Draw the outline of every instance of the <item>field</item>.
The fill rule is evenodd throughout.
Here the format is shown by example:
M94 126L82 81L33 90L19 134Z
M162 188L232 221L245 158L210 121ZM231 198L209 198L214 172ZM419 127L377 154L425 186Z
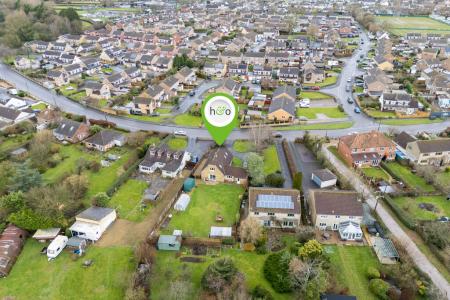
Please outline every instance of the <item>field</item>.
M187 292L185 299L199 299L201 291L201 278L208 265L215 260L210 256L201 257L205 260L199 263L193 263L183 262L172 252L165 252L161 251L157 253L156 262L151 280L152 284L152 299L160 300L161 299L169 299L168 294L170 290L170 283L177 281L182 281L187 282L188 288L186 288ZM258 255L254 253L246 252L236 249L227 249L217 253L222 257L230 257L235 263L240 272L244 273L245 281L248 290L253 289L256 285L260 285L269 290L274 298L278 300L292 299L292 296L288 294L279 294L274 291L268 281L264 278L263 271L263 265L267 255Z
M447 34L450 33L450 26L442 22L432 19L428 17L409 17L387 16L376 16L376 20L381 24L387 22L388 26L388 30L393 34L398 35L404 35L410 32L416 32L424 34L431 33Z
M307 118L310 119L315 119L317 118L317 114L321 114L325 115L329 118L345 118L346 116L345 112L341 112L337 107L311 107L309 108L299 108L297 111L297 115L298 117L302 116Z
M240 185L224 184L210 185L200 184L195 188L191 194L191 200L186 210L178 212L176 211L173 212L173 217L168 226L164 231L167 233L172 233L174 229L178 229L182 230L184 234L190 234L196 237L208 237L209 235L211 226L231 226L237 221L240 204L240 197L243 193L243 189ZM223 216L223 222L215 222L217 215Z
M118 191L114 194L109 203L108 206L116 209L117 213L120 218L125 219L136 222L139 222L143 220L149 211L149 207L141 210L141 200L144 192L148 185L146 182L138 180L133 179L129 179L126 183L122 185Z
M389 179L389 175L381 168L371 167L367 168L361 168L361 171L368 177L375 179L380 179L386 181L390 180Z
M435 190L433 186L426 183L426 181L421 177L417 175L412 173L411 170L407 166L403 166L396 162L387 162L386 165L387 169L395 175L400 178L400 180L408 186L422 192L432 192Z
M101 248L94 246L88 247L86 255L74 262L70 259L71 254L65 251L57 257L54 261L48 262L46 256L41 255L40 251L45 245L30 238L27 242L12 271L8 277L0 280L0 298L4 299L8 298L20 300L33 299L76 299L124 299L124 293L134 266L133 259L133 249L126 247L119 247ZM93 259L93 265L87 268L82 267L82 262L87 259Z
M423 196L414 198L408 197L402 197L394 198L393 202L409 215L413 218L417 220L435 220L441 216L450 216L450 202L446 200L445 196ZM420 203L426 203L431 204L435 207L435 211L430 211L425 209L421 209L419 206Z
M367 277L367 267L378 267L379 265L377 258L370 247L356 246L325 246L325 252L329 255L332 267L339 283L349 288L349 294L355 296L359 299L369 300L376 299L378 298L368 290L369 281Z
M272 145L268 147L263 151L264 159L264 172L266 175L277 172L281 169L279 160L276 148L274 145Z
M186 148L188 143L186 138L182 138L174 137L167 141L167 144L170 149L174 151L182 150Z

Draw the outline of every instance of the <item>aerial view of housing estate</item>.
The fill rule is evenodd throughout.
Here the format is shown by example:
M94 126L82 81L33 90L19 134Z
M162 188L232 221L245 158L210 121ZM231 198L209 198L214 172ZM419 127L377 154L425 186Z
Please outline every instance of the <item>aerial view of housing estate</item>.
M0 300L76 299L175 300L355 300L449 300L450 291L450 0L0 0Z

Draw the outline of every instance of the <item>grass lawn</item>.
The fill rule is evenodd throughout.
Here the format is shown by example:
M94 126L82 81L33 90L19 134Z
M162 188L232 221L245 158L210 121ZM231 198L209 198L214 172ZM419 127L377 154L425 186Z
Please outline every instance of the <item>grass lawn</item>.
M155 110L157 111L155 112L162 114L170 114L171 110L171 108L159 108Z
M361 171L367 176L374 179L380 179L386 181L388 181L390 177L389 176L382 168L370 167L366 168L361 168Z
M326 77L323 82L313 83L306 83L302 85L306 86L316 86L323 87L335 84L337 82L338 76L329 76L331 77Z
M85 200L89 202L91 198L95 195L100 192L106 192L112 185L117 179L123 171L122 167L129 157L130 151L126 149L119 149L123 151L119 153L113 150L107 153L112 153L120 155L120 159L114 162L108 167L101 168L98 173L88 172L89 187L86 195Z
M86 96L87 96L85 91L79 91L81 92L74 93L69 96L69 98L76 101L80 101L86 98Z
M159 137L157 136L152 136L148 138L145 142L146 145L158 145L160 142L161 141Z
M208 237L211 226L232 226L238 218L240 203L239 196L243 194L244 190L240 185L226 184L209 185L201 184L195 188L191 194L191 200L186 210L187 211L173 212L173 217L168 226L164 231L167 233L172 233L174 229L181 229L186 234L190 234L196 237ZM215 222L217 214L223 217L223 222Z
M31 139L33 135L31 134L20 134L13 137L0 137L0 153L11 151L27 143Z
M369 281L367 277L367 267L379 267L378 259L372 251L370 247L362 246L325 246L325 252L329 255L332 269L334 269L337 281L341 284L349 288L349 294L355 296L359 299L369 300L376 299L378 298L370 292L368 288Z
M418 32L423 34L430 33L434 33L445 34L450 33L450 26L442 22L432 19L428 17L412 17L384 16L376 16L376 21L382 24L382 23L387 22L388 26L388 31L396 35L404 35L409 32Z
M30 107L34 110L44 110L48 107L47 106L45 103L41 102L39 103L38 103Z
M200 127L202 124L202 118L199 116L194 116L186 113L186 114L177 115L174 119L174 123L177 125L183 126Z
M402 197L394 198L394 202L403 210L413 218L417 220L434 220L440 216L450 216L450 202L446 200L446 197L442 196L421 196L419 197ZM419 205L421 203L429 203L434 205L436 211L430 211L420 208Z
M272 145L268 147L263 151L264 161L264 171L265 175L266 175L277 172L277 171L281 170L280 164L277 152L275 145Z
M252 142L245 140L236 140L233 144L233 148L236 152L243 153L254 151L254 145Z
M129 179L126 183L122 185L118 191L114 194L109 203L109 207L115 208L117 211L119 217L128 220L137 222L142 221L148 212L149 208L144 209L146 210L141 210L141 200L144 192L148 185L146 182L138 180L133 179Z
M175 253L167 251L159 251L157 254L152 276L151 280L152 284L152 299L167 299L170 283L179 280L188 280L190 286L186 290L188 291L185 299L199 299L201 291L201 278L208 265L214 261L214 257L208 256L201 257L206 261L199 263L191 263L183 262L175 256ZM234 260L235 264L241 273L245 275L246 286L249 291L259 284L268 290L276 300L283 300L292 299L292 295L288 294L279 294L274 291L268 281L264 278L263 271L263 264L268 255L257 255L256 253L246 252L236 249L226 249L218 253L221 257L229 257ZM170 265L170 269L166 268Z
M412 173L410 169L406 166L403 166L396 162L389 162L385 164L389 170L398 177L408 186L424 192L432 192L435 190L433 186L428 184L423 178L417 175Z
M406 125L415 125L424 124L439 123L444 121L440 119L438 119L432 120L423 118L420 118L416 119L394 119L382 120L381 123L387 125L393 125L397 126Z
M60 87L60 90L61 94L67 97L68 96L77 93L77 85L73 83L70 83L64 86Z
M344 165L348 165L347 163L342 157L338 151L336 146L329 146L328 149L333 155L341 161Z
M393 112L385 111L381 111L372 109L368 109L363 111L369 116L373 118L381 118L379 119L386 118L395 118L396 116L397 115ZM395 120L388 120L391 121L397 121ZM384 123L383 120L382 123Z
M332 97L331 95L320 92L314 91L303 91L299 94L300 98L307 98L312 100L323 99L332 99Z
M174 151L181 150L182 150L187 147L187 145L188 143L186 138L174 137L167 141L167 144L170 149Z
M330 123L320 124L298 125L287 126L279 127L276 128L277 131L296 130L331 130L344 129L349 128L353 126L353 122L349 121L344 122Z
M448 189L449 189L450 185L450 172L445 172L445 171L436 174L436 181Z
M48 169L43 175L44 182L50 183L55 182L65 174L75 171L76 163L80 158L84 158L86 160L92 160L96 158L94 154L88 153L87 151L83 151L81 146L77 145L60 145L60 150L58 155L64 159L60 163L53 168Z
M297 115L298 117L303 116L308 118L309 119L315 119L317 118L317 114L323 114L327 116L329 118L344 118L347 116L345 112L341 112L337 107L311 107L309 108L298 108L297 111Z
M136 115L129 114L127 117L138 120L150 122L160 123L165 121L170 117L168 116L156 116L140 115Z
M69 252L63 251L54 261L48 262L46 256L39 253L45 245L30 238L26 243L24 248L9 276L0 281L0 298L5 299L9 296L15 299L109 299L124 299L125 290L134 267L133 258L133 249L126 247L119 247L101 248L94 246L89 246L85 256L76 261L72 261ZM83 267L82 262L87 259L91 259L95 262L88 268Z

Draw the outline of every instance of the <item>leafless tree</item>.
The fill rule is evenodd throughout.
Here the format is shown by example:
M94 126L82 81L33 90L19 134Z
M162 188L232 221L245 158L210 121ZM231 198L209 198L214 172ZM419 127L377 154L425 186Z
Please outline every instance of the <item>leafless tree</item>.
M289 270L291 277L293 287L301 291L307 286L308 282L315 278L321 270L321 261L318 259L314 259L302 261L299 257L294 257L289 264Z
M243 242L250 243L254 243L261 238L262 232L262 227L261 225L257 219L252 217L248 217L241 223L240 230L241 240L242 238Z
M257 151L260 151L264 147L266 143L270 142L272 135L272 128L269 126L262 123L258 123L257 125L251 128L250 133L250 137L255 146Z

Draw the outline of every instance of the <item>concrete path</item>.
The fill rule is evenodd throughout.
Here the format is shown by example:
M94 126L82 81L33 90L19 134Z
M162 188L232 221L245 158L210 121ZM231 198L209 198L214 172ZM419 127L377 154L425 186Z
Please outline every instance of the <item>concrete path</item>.
M380 201L377 206L376 205L377 200L371 191L360 178L356 176L353 172L331 153L327 148L328 145L322 145L322 151L328 159L344 177L348 179L356 191L364 195L366 201L373 210L376 206L376 211L386 226L395 237L397 239L402 243L410 256L419 269L428 275L436 287L450 300L450 286L448 282L421 251L413 241L384 207Z
M292 179L289 170L286 157L282 146L281 141L277 141L276 140L275 145L277 152L278 157L280 164L281 172L283 176L285 179L283 188L292 188Z

